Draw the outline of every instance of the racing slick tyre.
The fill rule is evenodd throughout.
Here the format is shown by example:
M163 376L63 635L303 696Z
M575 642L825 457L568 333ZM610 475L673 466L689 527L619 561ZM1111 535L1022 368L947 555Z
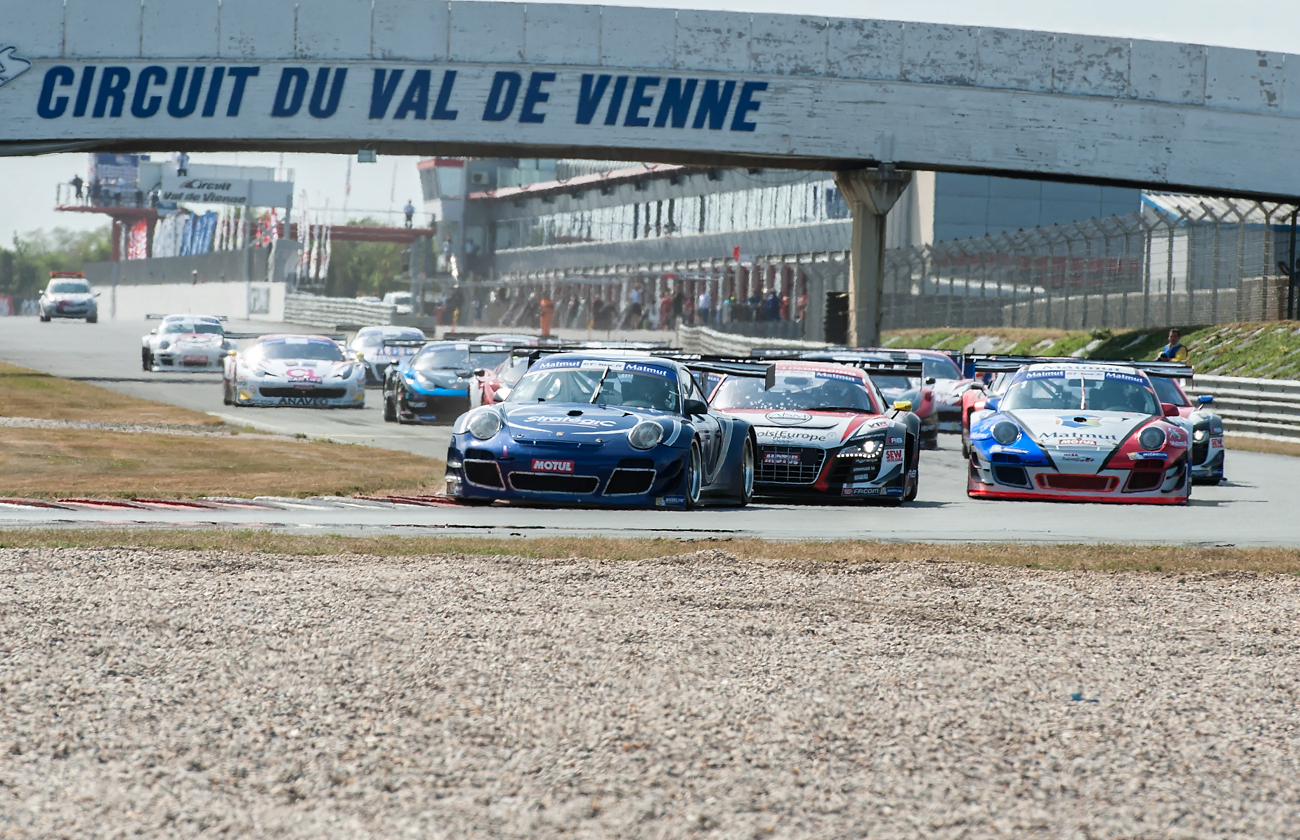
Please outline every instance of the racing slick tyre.
M742 470L742 492L738 499L738 506L745 507L754 499L755 474L755 447L753 437L747 436L744 445L741 464Z
M461 498L457 500L461 504L469 506L487 506L492 504L493 500L489 498Z
M142 348L141 354L142 358L142 369L146 372L151 372L152 363L150 351L146 348Z
M916 450L914 441L909 438L907 447L907 451L910 456L908 460L910 464L909 474L914 472L916 475L909 479L905 477L905 490L903 498L904 502L913 502L917 497L919 489L919 454Z
M89 316L85 319L87 324L92 324L97 323L97 315L95 316Z
M683 478L683 487L684 505L687 510L692 510L700 507L703 477L701 452L698 443L692 441L687 462L686 472Z
M50 322L52 318L43 311L42 310L39 315L39 320L42 322Z
M1216 478L1214 479L1206 479L1196 483L1198 483L1209 486L1216 486L1220 484L1223 479L1221 478Z
M386 422L395 422L397 419L397 415L395 407L391 399L385 397L383 405L383 420Z

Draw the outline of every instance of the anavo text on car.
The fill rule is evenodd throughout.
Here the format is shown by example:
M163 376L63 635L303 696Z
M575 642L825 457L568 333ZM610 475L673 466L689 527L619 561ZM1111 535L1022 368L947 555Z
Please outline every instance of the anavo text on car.
M501 403L479 406L456 420L447 459L447 494L468 503L488 503L494 500L629 507L692 508L713 503L746 505L754 495L755 439L748 421L711 410L690 369L678 361L638 352L599 351L550 354L532 350L530 368Z
M261 337L247 350L227 356L223 374L224 400L228 405L329 408L365 408L365 374L360 364L348 357L333 337L317 335L272 334Z

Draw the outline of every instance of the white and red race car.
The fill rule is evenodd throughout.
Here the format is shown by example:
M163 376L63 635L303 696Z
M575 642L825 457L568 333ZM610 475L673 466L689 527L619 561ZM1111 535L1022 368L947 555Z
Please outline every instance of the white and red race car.
M236 345L225 333L222 317L188 314L148 315L149 320L160 320L161 324L142 337L141 358L142 370L149 372L172 371L219 371L223 369L225 357Z
M223 374L224 402L236 406L263 406L364 408L366 376L363 365L350 357L336 341L327 336L272 334L261 336L249 349L227 357Z
M757 437L755 493L762 496L794 498L815 497L895 503L914 500L919 491L920 420L903 405L889 406L872 380L869 361L860 366L795 360L775 361L770 379L724 376L714 381L709 406L749 421Z

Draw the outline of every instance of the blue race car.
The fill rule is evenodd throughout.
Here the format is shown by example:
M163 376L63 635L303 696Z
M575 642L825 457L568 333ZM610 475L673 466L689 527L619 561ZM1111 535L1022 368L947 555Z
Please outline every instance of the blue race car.
M426 345L417 353L389 366L384 379L384 419L389 422L408 423L447 423L469 409L469 392L476 370L492 369L510 355L510 347L495 343L434 342Z
M593 350L546 355L533 350L534 362L502 403L479 407L456 420L447 459L446 493L468 503L486 504L498 499L547 503L692 509L711 502L748 505L754 492L756 442L751 425L744 419L711 410L690 369L676 360L627 351Z

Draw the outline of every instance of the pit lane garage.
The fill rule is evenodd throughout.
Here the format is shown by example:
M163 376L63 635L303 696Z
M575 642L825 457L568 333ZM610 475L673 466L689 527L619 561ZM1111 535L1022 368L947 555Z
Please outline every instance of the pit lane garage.
M534 350L530 367L503 402L474 409L456 420L447 459L447 493L464 502L486 504L498 499L553 504L692 509L709 504L747 505L754 495L756 441L749 421L710 409L690 369L678 361L637 352L599 351L550 354ZM726 371L735 375L765 376L766 366L737 366Z

